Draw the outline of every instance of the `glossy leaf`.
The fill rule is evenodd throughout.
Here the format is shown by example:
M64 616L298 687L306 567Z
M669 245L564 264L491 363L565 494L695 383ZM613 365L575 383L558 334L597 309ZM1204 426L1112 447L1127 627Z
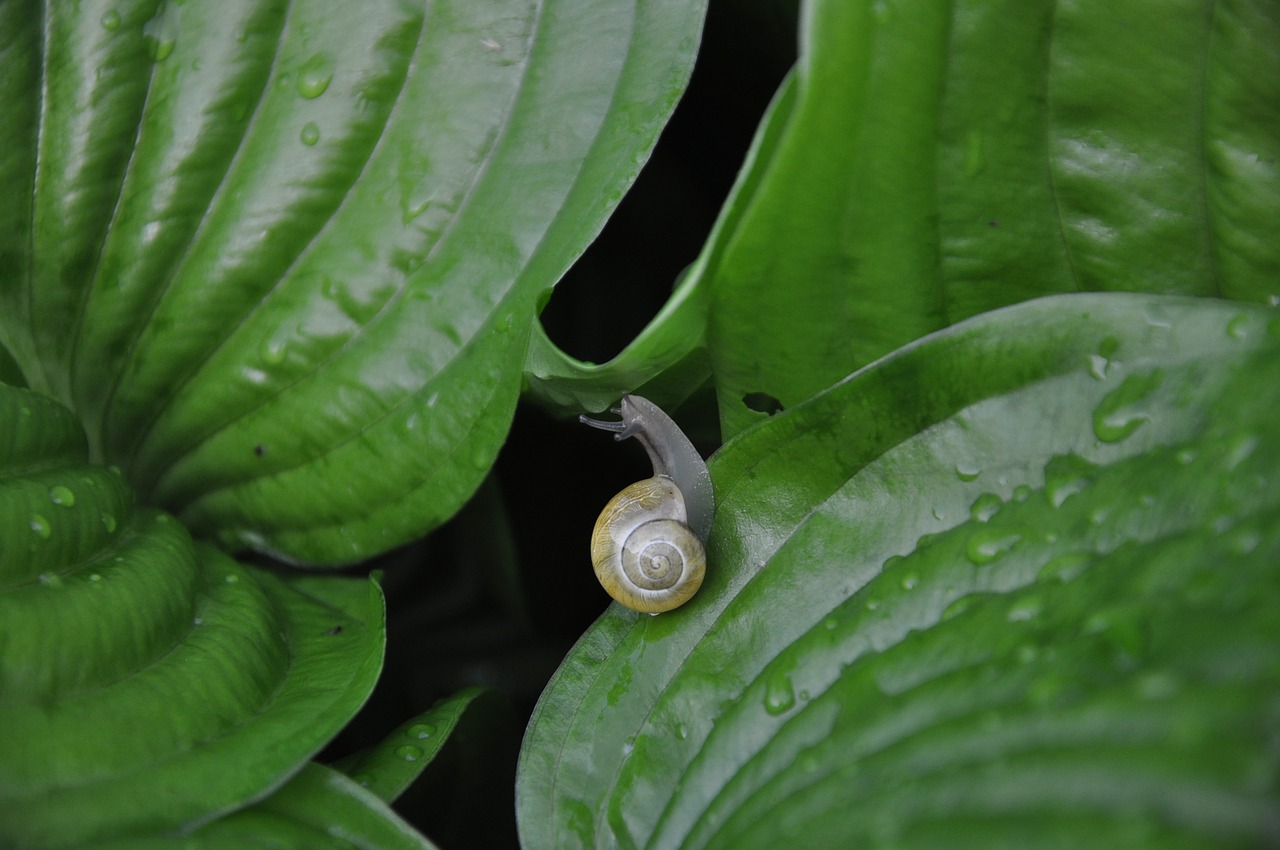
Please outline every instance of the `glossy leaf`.
M516 792L525 847L634 847L925 846L1260 847L1280 836L1274 723L1280 709L1280 447L1274 413L1280 403L1280 321L1271 310L1204 299L1115 294L1059 296L996 311L925 338L731 441L712 461L720 511L711 538L707 584L688 606L655 618L611 607L573 649L539 702L524 742Z
M93 0L72 4L20 0L0 7L0 97L8 114L0 146L0 343L10 346L32 385L68 402L85 421L93 455L123 467L146 501L166 506L197 533L303 562L355 561L420 535L453 514L480 482L505 437L521 382L521 366L537 302L590 240L640 168L688 78L705 3L555 0L539 3L389 0L357 4L239 0L223 3Z
M360 579L285 578L237 563L208 544L198 543L170 515L139 507L118 469L89 465L84 434L70 410L32 391L0 385L0 731L0 845L52 848L129 834L189 828L251 801L283 782L345 725L369 694L381 666L384 638L382 598L376 585Z
M311 762L279 789L261 802L205 826L189 836L160 836L93 845L101 850L202 850L264 846L280 850L429 850L436 846L415 831L386 806L384 801L338 771Z
M1039 296L1081 290L1117 290L1221 296L1257 302L1280 300L1280 242L1273 237L1280 204L1280 10L1267 0L1108 3L1005 0L948 4L895 0L881 3L807 3L792 109L772 115L759 132L777 139L735 227L717 234L719 260L702 271L711 278L709 342L726 439L764 416L752 394L793 406L846 374L925 334L985 311Z
M748 203L771 164L779 134L794 103L793 77L788 77L769 109L702 253L685 273L666 305L628 346L608 363L594 364L574 359L553 344L539 323L534 326L526 362L526 389L530 397L562 415L576 415L584 411L601 411L619 399L621 392L633 392L673 408L706 381L710 368L706 337L712 269L717 268L729 234L734 233Z
M393 802L432 762L453 733L464 713L479 698L495 698L496 692L476 687L465 690L402 724L375 747L342 760L334 766L384 801Z

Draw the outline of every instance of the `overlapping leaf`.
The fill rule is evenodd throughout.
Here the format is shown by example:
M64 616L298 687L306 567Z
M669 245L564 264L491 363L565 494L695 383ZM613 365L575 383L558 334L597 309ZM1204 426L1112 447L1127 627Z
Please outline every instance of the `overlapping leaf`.
M743 197L736 226L722 230L707 249L716 259L700 269L711 291L709 342L726 439L774 408L796 404L870 361L949 323L1039 295L1086 290L1120 290L1221 296L1259 302L1280 299L1280 245L1274 237L1280 205L1280 12L1267 0L1108 3L1047 0L942 4L897 0L883 3L810 3L805 6L804 32L790 108L773 112L760 132L772 138L769 159Z
M68 846L78 842L193 827L257 798L283 782L342 727L365 700L380 670L384 640L381 596L376 586L363 580L286 579L241 565L207 544L198 544L167 514L138 507L118 469L89 465L84 434L70 410L32 391L0 385L0 731L0 845L25 847Z
M612 607L585 635L547 688L526 735L519 776L518 808L525 847L1030 846L1259 847L1280 837L1280 759L1272 732L1280 710L1280 449L1274 414L1280 401L1280 322L1270 310L1214 301L1137 295L1078 295L1038 300L971 320L912 345L729 443L712 463L721 509L711 538L709 580L689 606L653 619Z
M536 303L593 236L642 163L688 78L704 3L555 0L530 3L390 0L357 4L240 0L224 3L93 0L75 4L22 1L0 6L0 94L7 116L0 153L0 341L12 349L32 386L65 400L85 421L93 454L121 466L147 501L167 506L196 532L294 559L328 563L357 560L419 535L453 513L486 472L509 426Z

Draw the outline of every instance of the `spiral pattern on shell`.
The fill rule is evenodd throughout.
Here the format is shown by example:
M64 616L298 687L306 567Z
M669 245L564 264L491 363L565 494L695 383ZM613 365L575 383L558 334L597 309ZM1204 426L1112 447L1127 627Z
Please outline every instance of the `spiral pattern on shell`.
M631 485L615 496L605 507L596 523L591 542L592 559L597 578L608 593L623 605L638 611L653 614L671 610L689 600L700 587L705 573L706 558L704 544L688 526L683 496L670 478L660 475Z

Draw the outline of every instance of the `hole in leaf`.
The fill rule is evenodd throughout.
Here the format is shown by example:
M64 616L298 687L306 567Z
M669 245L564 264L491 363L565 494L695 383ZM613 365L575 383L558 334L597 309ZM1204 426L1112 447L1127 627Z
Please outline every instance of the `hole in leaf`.
M745 406L754 411L769 415L773 415L785 409L783 404L775 397L767 393L759 392L745 393L742 400Z

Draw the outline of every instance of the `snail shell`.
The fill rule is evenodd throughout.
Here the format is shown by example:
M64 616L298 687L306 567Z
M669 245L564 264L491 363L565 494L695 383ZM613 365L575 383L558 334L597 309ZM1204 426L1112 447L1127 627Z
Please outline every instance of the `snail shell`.
M632 609L651 614L666 612L687 602L702 584L706 566L705 543L714 514L714 498L710 476L703 459L674 422L653 403L636 396L625 396L616 412L622 416L622 422L604 422L581 416L583 423L614 432L617 440L635 436L647 450L654 467L654 476L626 487L606 505L595 525L591 540L592 563L600 583L615 600Z
M684 499L672 478L660 475L630 485L609 501L597 521L591 538L591 556L596 575L604 589L617 601L637 611L654 614L670 610L688 601L702 584L706 562L704 545L688 525Z

